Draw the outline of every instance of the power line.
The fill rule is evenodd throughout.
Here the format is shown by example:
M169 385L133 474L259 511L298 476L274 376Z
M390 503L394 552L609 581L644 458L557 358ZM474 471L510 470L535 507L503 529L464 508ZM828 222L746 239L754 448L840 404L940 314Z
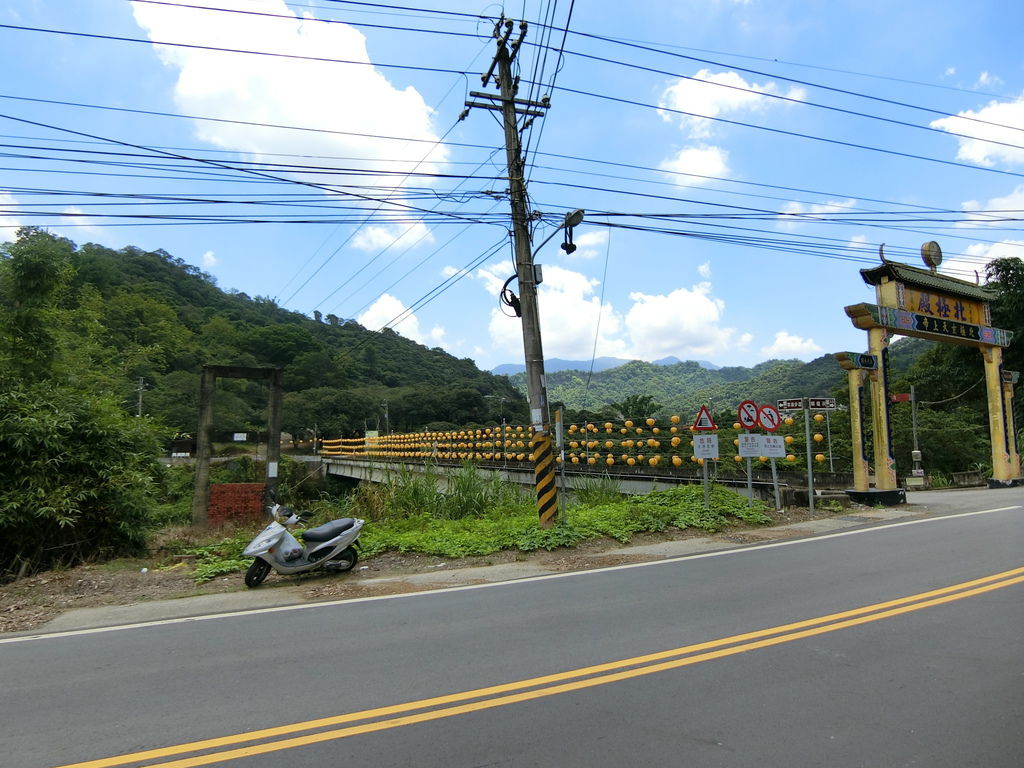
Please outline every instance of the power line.
M859 111L796 98L766 91L760 91L752 88L685 75L628 62L624 62L569 50L567 53L587 59L652 73L673 77L688 81L747 93L766 98L820 109L934 133L945 136L964 138L991 144L1024 150L1024 146L992 139L987 139L957 132L885 117ZM1014 130L1024 130L1020 128L984 121L987 125ZM958 117L942 112L946 117ZM715 119L709 116L701 116L705 119Z
M665 175L714 181L731 185L746 186L830 197L856 198L867 201L893 205L904 205L908 204L860 195L854 195L775 184L731 179L704 174L696 174L652 168L648 166L576 156L563 153L534 151L535 157L548 157L611 167L623 168ZM0 94L0 98L110 111L133 113L165 117L252 126L370 138L392 141L433 143L428 139L368 134L246 121L233 120L194 115L181 115L151 110L130 109L118 107ZM446 142L444 146L494 151L494 146L455 142Z
M853 76L963 93L976 97L980 95L1006 100L1012 100L1017 98L991 92L927 82L892 76L813 64L791 60L750 55L735 52L699 48L610 36L596 36L600 39L622 44L635 44L648 47L668 55L672 55L671 49L751 60Z
M942 116L952 116L947 111L882 97L818 83L733 65L713 60L686 55L634 43L627 43L610 37L573 31L580 37L601 40L615 44L668 56L731 69L824 90L886 104ZM1012 130L1024 130L1021 126L1004 125L976 118L954 115L958 118L991 126L1005 128Z
M146 150L180 160L184 160L209 165L223 169L252 175L260 178L300 185L331 192L338 191L322 185L298 180L279 177L259 171L242 168L236 168L218 161L200 158L193 158L164 150L154 150L144 146L61 127L4 114L0 114L0 118L79 136L95 139L133 148ZM423 213L430 211L417 207L383 201L387 204L399 208ZM348 191L340 193L360 199L376 202L382 202L376 198ZM446 214L455 218L464 218L454 214Z
M978 166L889 149L882 148L864 144L808 134L719 117L711 117L673 108L654 105L634 100L559 86L560 91L617 103L692 117L711 120L717 122L782 135L835 145L881 153L889 155L919 160L977 171L981 171L1020 178L1024 178L1024 174L983 166Z
M18 25L0 24L0 29L7 29L120 42L142 43L146 45L171 47L228 53L251 55L323 63L354 65L444 74L468 75L465 71L412 65L372 62L290 54L213 46L112 35Z

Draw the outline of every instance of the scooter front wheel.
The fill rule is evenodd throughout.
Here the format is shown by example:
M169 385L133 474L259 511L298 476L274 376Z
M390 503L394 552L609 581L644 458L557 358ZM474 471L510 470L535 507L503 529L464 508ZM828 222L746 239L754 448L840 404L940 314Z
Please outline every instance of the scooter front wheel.
M344 550L335 558L326 563L326 567L333 571L345 572L349 571L355 566L359 556L353 547L349 546Z
M271 570L270 564L260 558L256 558L248 569L245 575L245 585L252 588L259 586L265 579Z

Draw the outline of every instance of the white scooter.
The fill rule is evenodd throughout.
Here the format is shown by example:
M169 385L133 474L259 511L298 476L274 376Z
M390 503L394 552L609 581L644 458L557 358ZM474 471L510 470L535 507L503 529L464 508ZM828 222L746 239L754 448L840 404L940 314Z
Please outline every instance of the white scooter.
M301 522L301 516L290 509L275 503L268 509L274 520L248 544L242 554L255 558L245 575L245 584L251 588L261 584L273 568L280 575L296 574L320 568L333 571L348 572L354 567L358 559L356 548L364 520L355 518L342 518L302 532L303 546L288 530Z

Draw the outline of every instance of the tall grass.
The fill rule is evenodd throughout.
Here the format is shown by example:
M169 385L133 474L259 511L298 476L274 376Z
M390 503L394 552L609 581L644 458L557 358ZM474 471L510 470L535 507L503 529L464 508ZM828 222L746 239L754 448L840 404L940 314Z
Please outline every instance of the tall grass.
M590 475L579 477L572 482L572 495L575 502L585 506L595 506L614 503L622 500L624 495L621 489L621 482L616 478L611 477L608 473L598 475Z
M497 513L516 511L528 504L528 496L516 486L502 481L497 476L481 474L473 464L467 463L457 469L447 470L443 479L433 469L425 473L416 473L403 469L377 484L362 483L346 500L344 513L376 522L393 521L421 517L436 520L457 520L483 517ZM443 484L447 490L439 489Z

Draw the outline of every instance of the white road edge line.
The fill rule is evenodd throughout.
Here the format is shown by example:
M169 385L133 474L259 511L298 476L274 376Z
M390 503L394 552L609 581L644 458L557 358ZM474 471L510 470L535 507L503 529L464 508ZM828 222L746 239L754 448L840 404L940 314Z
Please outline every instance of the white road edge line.
M514 585L661 565L685 561L735 555L788 546L820 542L836 538L875 532L895 528L1009 511L1022 508L1020 504L1004 507L891 523L885 523L875 526L762 544L674 557L665 559L576 571L564 572L488 583L439 588L417 592L298 604L148 621L129 624L0 638L1 645L105 633L119 631L249 616L269 613L333 607L365 602L413 598L438 594Z

